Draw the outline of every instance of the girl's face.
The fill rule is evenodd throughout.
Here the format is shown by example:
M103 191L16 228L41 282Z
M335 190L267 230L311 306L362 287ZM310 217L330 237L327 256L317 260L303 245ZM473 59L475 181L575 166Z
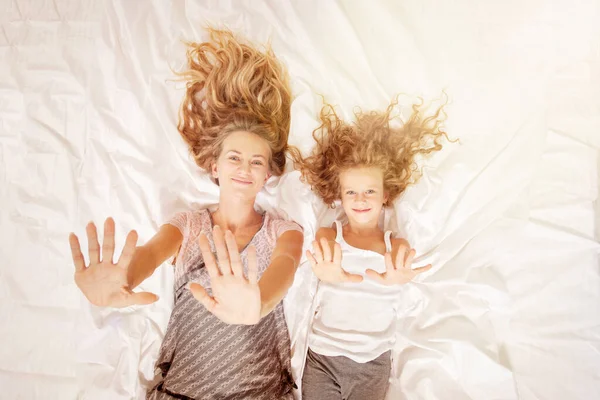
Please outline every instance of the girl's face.
M342 206L350 222L355 222L361 224L377 221L384 204L387 200L388 196L384 191L383 176L383 172L380 168L372 167L358 167L347 169L340 173L341 195Z
M269 167L269 162L271 151L267 141L252 133L245 131L236 131L229 134L224 141L222 150L218 158L212 167L212 176L218 180L222 195L239 197L247 199L255 198L270 176Z

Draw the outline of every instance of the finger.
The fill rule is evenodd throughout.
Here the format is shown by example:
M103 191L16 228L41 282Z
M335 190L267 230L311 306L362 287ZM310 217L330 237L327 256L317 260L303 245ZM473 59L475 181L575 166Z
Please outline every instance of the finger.
M258 283L258 266L256 250L255 246L249 246L247 250L248 262L248 279L249 283L253 285Z
M136 249L136 245L138 238L137 231L133 230L128 233L124 247L117 263L118 266L124 269L127 269L132 259Z
M221 275L218 267L217 267L215 259L209 244L208 239L205 234L200 234L198 241L202 256L210 278L214 279Z
M390 252L386 252L384 256L386 271L391 273L392 272L394 271L394 267L392 259L392 256Z
M109 217L106 220L104 226L104 233L102 249L102 261L109 261L111 264L113 261L114 252L115 244L115 224L113 219Z
M371 269L367 269L366 271L366 275L370 278L380 283L384 283L385 281L385 273L383 274L381 274Z
M342 252L340 244L336 242L334 245L334 249L333 260L335 264L341 266L342 254Z
M306 250L306 256L310 263L312 268L315 268L317 264L317 261L313 255L309 250Z
M224 235L222 230L219 226L215 226L213 230L213 238L217 254L218 261L218 265L220 270L223 275L228 275L232 274L227 247L224 239Z
M225 240L227 247L231 268L233 274L239 277L243 277L243 270L241 258L238 249L237 243L234 236L232 232L228 230L225 234Z
M351 282L356 283L361 282L363 281L363 277L360 275L355 274L351 274L347 272L344 271L344 280L347 282Z
M201 303L209 312L213 313L217 305L215 299L208 295L207 291L200 285L196 283L192 283L189 285L189 289L195 299Z
M150 292L140 292L136 293L131 293L129 299L133 305L146 305L151 304L157 301L159 298L157 295Z
M432 265L430 264L426 265L426 266L413 269L411 270L417 274L420 274L430 270L432 267Z
M86 232L88 239L88 245L89 259L90 265L100 263L100 248L98 240L96 227L94 223L90 222L86 227Z
M74 233L70 233L69 240L73 262L74 263L76 272L82 271L86 269L85 262L83 255L81 251L80 245L79 241L77 237Z
M325 262L329 262L332 261L331 247L326 238L321 238L320 241L323 253L323 258Z
M407 246L401 244L398 248L395 261L395 266L394 264L395 269L399 269L403 267L404 267L406 258L407 251L409 250Z
M411 249L407 254L406 259L404 265L405 268L411 268L412 263L416 253L415 249Z
M313 249L315 257L317 263L322 263L323 261L323 254L319 242L315 240L314 242L313 240Z

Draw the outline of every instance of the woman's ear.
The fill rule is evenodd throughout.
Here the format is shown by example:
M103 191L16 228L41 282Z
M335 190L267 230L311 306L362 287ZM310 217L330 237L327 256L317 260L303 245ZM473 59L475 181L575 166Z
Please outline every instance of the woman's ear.
M218 173L217 168L216 161L211 163L211 174L214 179L218 179Z
M270 171L267 171L267 172L264 183L266 183L268 180L272 175Z
M389 195L387 191L385 191L384 194L383 199L383 203L384 205L387 204L389 197Z

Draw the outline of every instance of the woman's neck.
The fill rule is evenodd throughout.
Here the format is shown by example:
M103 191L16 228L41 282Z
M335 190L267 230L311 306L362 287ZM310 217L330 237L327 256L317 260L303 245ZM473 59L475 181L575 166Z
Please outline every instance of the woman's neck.
M232 197L225 198L220 196L218 208L212 215L214 223L219 226L224 230L229 230L235 234L237 230L242 230L254 226L262 220L262 216L254 209L254 199L249 200Z

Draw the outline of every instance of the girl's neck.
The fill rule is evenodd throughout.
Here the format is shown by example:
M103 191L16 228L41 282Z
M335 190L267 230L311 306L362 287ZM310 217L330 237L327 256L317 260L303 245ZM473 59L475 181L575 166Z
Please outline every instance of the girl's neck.
M368 221L364 223L360 223L356 221L349 220L347 227L348 232L354 235L365 237L380 236L382 232L378 225L378 220Z
M229 230L234 234L239 230L243 230L254 226L262 221L262 216L254 208L254 204L255 198L249 200L233 197L229 197L220 196L218 208L212 215L214 223L219 226L224 230Z

